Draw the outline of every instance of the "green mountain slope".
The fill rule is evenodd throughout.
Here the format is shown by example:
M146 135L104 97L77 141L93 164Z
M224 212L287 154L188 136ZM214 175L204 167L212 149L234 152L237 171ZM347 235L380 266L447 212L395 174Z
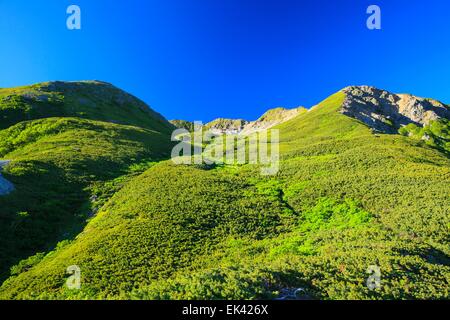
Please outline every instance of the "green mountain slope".
M170 120L169 122L175 126L177 128L181 129L185 129L189 131L189 132L193 132L195 128L195 126L194 122L183 120Z
M380 299L448 298L450 277L449 214L449 196L450 160L447 154L421 141L398 135L376 134L361 121L339 113L347 95L342 90L312 109L276 127L280 132L281 168L277 176L261 177L259 168L250 165L205 167L173 165L169 162L160 163L130 181L108 201L75 239L61 243L55 251L31 257L14 268L14 275L0 287L0 298L13 299L33 298L56 299L72 298L205 299L222 298L245 299L265 298ZM80 292L65 288L66 267L78 264L82 273L82 286ZM378 266L381 272L381 287L371 291L366 284L369 266Z
M57 81L9 89L0 89L0 130L22 121L53 117L75 117L121 124L133 125L161 132L169 133L174 128L162 116L151 109L143 102L135 97L105 82L95 81L65 82Z
M249 122L243 129L240 134L244 135L248 135L256 132L268 129L292 119L303 113L307 112L307 109L300 107L292 109L287 109L279 107L267 111L259 118L255 121Z
M172 146L170 139L171 125L155 112L142 109L145 105L127 94L109 85L97 82L63 83L58 82L17 89L2 89L2 93L8 92L10 101L19 100L23 102L12 118L11 104L0 103L0 122L6 129L0 130L0 158L11 161L2 172L2 176L14 185L15 190L7 195L0 195L0 278L7 276L12 265L25 258L38 252L52 249L58 241L72 237L81 231L86 222L104 202L107 197L124 184L115 178L132 176L148 167L151 163L169 157ZM24 93L35 89L45 95L50 94L49 88L56 90L64 102L53 108L48 101L40 103L21 100ZM85 96L91 97L89 107L71 102L76 100L85 102ZM112 123L113 118L115 122L139 124L143 127ZM117 101L118 97L129 97L121 105ZM34 120L20 121L28 118L42 118Z

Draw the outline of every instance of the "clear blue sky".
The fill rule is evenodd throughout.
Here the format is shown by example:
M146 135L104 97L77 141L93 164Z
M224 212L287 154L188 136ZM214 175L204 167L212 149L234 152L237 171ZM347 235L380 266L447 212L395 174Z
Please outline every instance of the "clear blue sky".
M446 0L290 0L70 0L0 0L0 87L9 87L51 80L75 80L96 79L110 82L137 96L168 118L209 121L217 117L255 119L267 109L278 106L293 107L300 105L310 107L337 90L349 85L367 84L398 92L406 92L450 102L450 1ZM69 31L66 27L66 8L71 4L80 5L82 12L82 31ZM366 28L366 8L371 4L378 4L382 10L382 31L371 31Z

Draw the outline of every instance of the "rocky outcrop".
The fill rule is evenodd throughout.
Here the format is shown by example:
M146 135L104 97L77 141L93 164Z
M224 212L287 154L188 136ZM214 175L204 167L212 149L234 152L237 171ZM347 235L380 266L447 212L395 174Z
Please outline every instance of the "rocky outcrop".
M396 94L383 90L368 86L352 86L344 89L343 91L346 95L341 111L343 114L361 121L376 131L384 133L397 133L399 128L411 123L421 126L427 125L430 121L442 118L450 119L450 107L436 100L422 98L407 94Z
M249 122L245 120L239 119L229 119L219 118L205 125L204 128L214 134L236 134L240 133L243 129Z
M195 127L195 126L194 122L189 121L185 120L170 120L169 122L177 128L180 129L185 129L190 132L193 132Z
M429 124L432 121L443 118L450 119L450 107L436 100L417 97L409 94L396 94L369 86L350 86L341 91L346 95L340 112L345 115L354 118L364 123L377 132L393 134L397 133L400 128L411 123L422 127ZM294 118L313 109L309 110L303 107L288 109L280 107L278 108L270 109L255 121L248 121L240 119L231 119L219 118L203 126L203 130L208 130L216 135L227 134L232 134L249 135L253 133L269 129ZM170 123L179 128L184 128L190 131L194 130L194 123L181 120L174 120Z
M308 111L306 108L301 107L290 109L280 107L278 108L270 109L255 121L248 121L240 119L235 120L233 119L227 119L219 118L205 125L204 129L210 130L214 134L234 134L249 135L253 133L265 130L287 121L299 115Z
M4 160L0 160L0 196L6 195L14 191L14 185L3 177L1 174L1 172L4 166L8 164L11 161Z

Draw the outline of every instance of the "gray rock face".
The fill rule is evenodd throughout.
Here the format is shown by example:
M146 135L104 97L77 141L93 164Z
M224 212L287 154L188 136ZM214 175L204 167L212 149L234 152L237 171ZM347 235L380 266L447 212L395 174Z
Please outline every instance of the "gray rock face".
M412 123L421 126L427 125L430 121L442 118L450 119L450 111L449 107L440 102L435 100L422 98L407 94L394 94L387 91L368 86L352 86L344 89L343 92L347 95L340 112L361 121L376 131L384 133L396 133L400 127Z
M0 196L6 195L10 193L15 189L13 184L4 178L2 177L1 172L0 174ZM11 161L4 160L0 160L0 171L0 173L5 165L6 165Z
M280 107L274 109L270 109L255 121L248 121L240 119L235 120L233 119L225 119L219 118L205 125L205 128L209 130L214 134L218 135L225 134L233 134L248 135L269 129L277 125L287 121L307 111L304 107L300 107L292 109L287 109Z
M230 134L236 134L240 133L243 129L249 122L245 120L239 119L229 119L219 118L205 125L204 128L205 128L215 135Z

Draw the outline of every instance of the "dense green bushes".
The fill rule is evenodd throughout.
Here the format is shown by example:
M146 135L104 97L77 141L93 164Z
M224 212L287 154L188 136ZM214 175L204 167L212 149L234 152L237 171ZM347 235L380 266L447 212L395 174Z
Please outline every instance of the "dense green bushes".
M233 267L227 268L214 268L210 270L206 270L191 274L180 275L172 279L165 281L157 281L152 283L149 287L141 288L123 296L128 299L163 300L183 299L194 300L229 299L237 300L238 299L259 299L263 298L268 299L276 297L276 292L271 292L271 282L275 282L273 275L269 272L255 268L246 269Z
M113 179L120 176L134 175L145 170L146 166L139 163L163 159L169 156L172 144L168 135L140 128L73 118L50 118L19 123L0 132L0 157L13 161L1 173L15 185L16 191L7 196L0 197L0 280L5 277L10 266L19 260L35 253L40 250L48 250L60 239L69 238L78 233L87 220L107 198L122 185Z
M230 177L214 170L206 171L185 166L176 166L169 163L155 166L126 186L111 199L78 237L76 241L57 254L45 259L31 272L26 272L11 279L13 288L17 282L21 283L19 291L11 290L9 297L24 297L28 295L27 286L39 285L30 290L40 293L57 290L64 279L64 267L67 263L79 265L83 271L84 283L82 292L95 292L100 297L115 297L139 286L149 285L156 279L169 277L179 269L190 265L197 256L207 255L224 239L231 236L261 239L278 234L277 228L284 223L278 214L283 205L273 199L258 194L255 188L239 177Z
M337 230L345 228L357 227L370 221L371 219L371 215L360 208L357 202L346 199L343 203L338 203L334 200L323 198L318 201L316 206L304 212L302 216L301 228L305 231L310 231L331 229L335 229Z
M374 134L364 125L337 112L345 96L339 92L312 110L278 126L281 136L281 164L279 174L269 177L262 177L258 167L247 165L191 166L175 165L170 162L153 163L154 153L146 153L147 134L136 128L87 122L76 128L78 121L67 119L70 135L50 123L40 130L28 130L25 123L22 136L11 129L3 148L18 148L10 154L20 159L51 159L74 183L89 182L88 194L97 197L93 201L100 209L76 238L69 242L65 241L53 251L31 257L12 268L12 276L0 287L0 298L13 299L183 299L241 299L282 298L300 292L298 299L448 299L450 278L449 199L450 160L445 152L410 137ZM45 168L21 161L10 165L5 175L18 185L20 176L34 170L39 178ZM66 267L76 264L83 270L81 291L70 291L64 285ZM368 267L374 265L381 269L381 288L371 291L366 284ZM39 213L16 209L17 223ZM445 125L430 126L434 135L445 138ZM102 176L105 167L115 174ZM80 159L96 160L84 166ZM59 172L50 166L48 172ZM71 165L70 159L79 159ZM74 145L77 151L70 153Z
M427 125L420 127L414 124L410 124L406 126L399 129L399 133L402 135L407 136L413 139L425 141L424 142L428 145L435 147L445 152L450 153L450 125L448 119L439 119L441 120L432 121Z

